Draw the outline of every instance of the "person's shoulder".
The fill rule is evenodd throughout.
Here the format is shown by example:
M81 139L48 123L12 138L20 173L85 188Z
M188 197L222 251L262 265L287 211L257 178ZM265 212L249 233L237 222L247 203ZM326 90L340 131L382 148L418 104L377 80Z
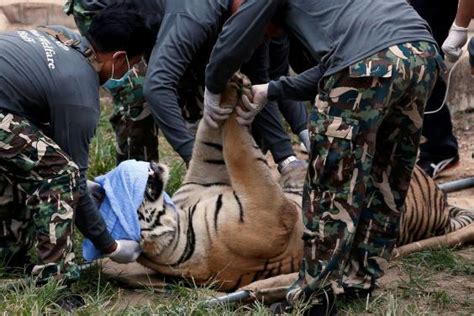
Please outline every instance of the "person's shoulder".
M80 34L78 32L71 29L65 26L61 25L48 25L47 28L49 28L55 31L62 33L68 38L74 40L81 40L82 38Z
M226 5L224 5L224 1L219 1L185 0L166 0L163 12L165 17L182 16L186 16L191 19L200 22L204 23L211 17L219 17L223 12L227 10Z

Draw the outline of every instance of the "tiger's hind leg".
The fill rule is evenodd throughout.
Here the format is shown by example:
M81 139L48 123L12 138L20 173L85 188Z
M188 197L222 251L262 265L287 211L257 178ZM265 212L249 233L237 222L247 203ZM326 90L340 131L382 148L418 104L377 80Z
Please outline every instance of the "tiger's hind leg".
M224 184L230 185L230 180L227 171L223 155L222 136L222 128L220 127L216 129L209 126L205 120L201 120L197 132L191 161L183 184L198 183L203 185Z
M253 251L252 255L263 257L273 257L282 252L289 243L290 236L293 232L298 216L296 205L287 199L278 183L273 177L264 156L251 136L248 128L238 124L235 113L224 123L223 132L224 157L236 197L241 205L241 211L240 224L229 223L225 229L234 240L231 247L235 251L242 251L247 254Z
M203 185L222 184L230 185L230 181L223 155L222 125L217 129L210 126L205 120L201 120L197 132L191 161L183 184L196 183ZM227 85L221 96L221 107L230 108L235 108L239 101L244 87L251 87L249 79L240 73L235 73Z

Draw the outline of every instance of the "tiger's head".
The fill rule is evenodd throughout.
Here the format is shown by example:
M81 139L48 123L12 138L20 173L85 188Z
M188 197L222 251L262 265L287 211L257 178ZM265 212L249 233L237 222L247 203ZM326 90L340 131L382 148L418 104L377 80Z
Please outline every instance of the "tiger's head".
M141 230L141 246L143 251L148 255L154 255L158 256L165 249L169 246L175 237L177 225L177 214L175 207L170 198L164 190L169 178L169 170L165 165L152 162L151 161L148 180L145 191L143 202L138 210L138 214Z

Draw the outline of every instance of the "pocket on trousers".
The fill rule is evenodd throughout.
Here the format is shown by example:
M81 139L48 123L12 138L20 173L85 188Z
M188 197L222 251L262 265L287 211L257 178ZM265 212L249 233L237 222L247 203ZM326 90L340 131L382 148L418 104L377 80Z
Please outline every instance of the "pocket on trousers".
M386 59L370 58L372 59L365 59L354 64L349 67L349 76L352 78L375 77L388 78L392 77L393 65L391 61Z
M359 123L357 120L327 115L321 113L313 112L312 119L312 143L313 145L312 166L319 170L319 179L324 181L328 180L332 183L343 183L348 180L351 176L354 165L355 139L359 131Z

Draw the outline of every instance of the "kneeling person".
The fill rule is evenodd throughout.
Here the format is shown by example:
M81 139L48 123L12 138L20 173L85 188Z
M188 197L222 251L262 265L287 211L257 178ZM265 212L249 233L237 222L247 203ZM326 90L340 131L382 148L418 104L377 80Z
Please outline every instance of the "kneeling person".
M154 35L145 25L143 17L122 5L117 5L115 9L98 15L92 23L87 39L78 35L63 27L41 27L31 30L22 30L0 34L0 150L0 259L8 266L23 267L29 263L27 256L29 250L35 243L39 259L32 267L31 272L42 281L50 277L65 276L68 280L79 277L79 270L74 262L73 243L73 220L82 233L94 243L96 247L116 261L121 262L134 261L140 252L139 244L133 242L113 239L107 230L103 220L87 189L86 182L89 143L95 132L100 115L99 86L111 78L119 78L129 70L131 64L137 62L153 43Z

